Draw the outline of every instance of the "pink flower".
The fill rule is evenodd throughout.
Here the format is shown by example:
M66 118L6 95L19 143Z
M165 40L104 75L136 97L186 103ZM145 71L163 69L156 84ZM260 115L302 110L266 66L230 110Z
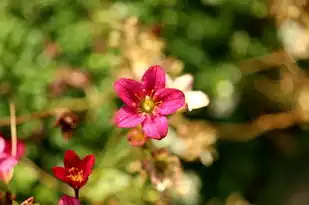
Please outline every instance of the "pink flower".
M71 197L67 195L63 195L60 199L58 203L58 205L80 205L80 202L77 198Z
M0 180L4 181L4 182L8 183L12 177L14 167L15 167L20 159L24 154L25 150L25 146L23 142L19 140L17 142L17 149L16 156L14 157L12 156L11 149L11 142L10 140L6 140L2 137L0 135Z
M150 67L144 74L141 82L130 79L122 78L115 82L114 87L118 95L125 104L116 114L115 119L114 119L117 126L124 128L130 128L141 124L141 125L146 136L152 138L160 140L166 136L168 131L168 124L166 116L175 112L185 104L185 97L182 91L172 88L165 88L166 80L166 74L160 66L156 65Z

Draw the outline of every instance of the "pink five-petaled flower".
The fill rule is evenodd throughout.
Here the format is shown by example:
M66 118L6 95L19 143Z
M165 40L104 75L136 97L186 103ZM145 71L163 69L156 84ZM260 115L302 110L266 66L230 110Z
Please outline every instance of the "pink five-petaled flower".
M64 167L53 167L52 170L55 176L60 180L66 183L72 187L75 191L78 191L81 187L85 185L88 180L88 178L92 171L95 161L95 156L91 154L86 156L82 159L80 159L78 155L73 151L68 149L65 153L64 160Z
M58 203L58 205L80 205L80 202L77 198L71 197L67 195L63 195L60 199Z
M114 121L119 127L126 128L134 127L140 124L146 136L152 138L160 140L166 136L168 131L168 124L166 116L175 112L185 104L185 97L182 91L172 88L165 88L166 84L166 74L160 66L154 65L149 68L144 74L141 82L130 79L122 78L115 82L114 87L118 95L125 104L116 114Z
M0 137L0 180L5 181L3 182L7 183L11 180L13 173L14 168L17 164L22 156L24 155L25 151L25 146L23 142L19 140L17 141L17 145L16 156L12 156L12 148L11 141L9 140L5 140L1 135Z

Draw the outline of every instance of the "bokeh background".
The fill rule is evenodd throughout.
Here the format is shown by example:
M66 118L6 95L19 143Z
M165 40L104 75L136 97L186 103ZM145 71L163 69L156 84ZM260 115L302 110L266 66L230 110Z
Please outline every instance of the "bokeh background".
M137 205L141 204L226 205L307 205L309 200L309 135L308 131L309 111L309 79L307 73L309 50L309 6L306 0L154 0L136 1L114 0L0 0L0 124L3 135L9 138L9 100L14 101L17 111L18 137L24 140L27 146L27 154L15 169L13 181L10 186L19 201L32 196L42 205L55 205L63 193L72 194L71 190L52 176L51 167L62 164L64 150L73 149L82 156L94 152L97 157L95 170L88 184L81 191L83 204ZM172 117L169 134L161 143L154 143L159 147L167 147L181 160L184 176L181 182L161 193L141 175L138 161L143 157L138 148L134 148L128 143L125 130L118 129L111 123L114 112L122 104L113 91L113 80L122 77L138 78L151 64L160 64L166 69L167 73L175 78L185 73L194 74L194 89L204 91L209 97L211 103L206 107ZM78 117L77 127L72 133L54 126L62 113L68 110L74 112ZM69 141L64 137L73 134Z

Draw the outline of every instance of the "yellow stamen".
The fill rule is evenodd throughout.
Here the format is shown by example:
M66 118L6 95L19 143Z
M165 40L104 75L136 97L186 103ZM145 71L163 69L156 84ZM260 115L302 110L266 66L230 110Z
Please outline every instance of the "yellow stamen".
M141 108L143 112L148 113L152 113L153 110L155 106L155 102L148 96L147 95L141 105Z
M79 182L80 184L83 180L83 170L80 169L75 167L73 167L68 170L68 174L67 176L70 180L74 182Z

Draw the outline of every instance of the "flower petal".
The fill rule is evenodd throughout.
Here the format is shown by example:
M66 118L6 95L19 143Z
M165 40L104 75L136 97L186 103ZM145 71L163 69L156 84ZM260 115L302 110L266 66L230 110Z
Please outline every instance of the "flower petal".
M81 164L84 174L84 176L87 177L91 174L93 166L94 166L95 162L95 156L92 154L86 156L82 159Z
M171 88L175 88L174 84L174 80L169 76L171 75L166 74L166 87Z
M66 177L65 168L61 167L54 167L53 166L52 171L55 177L62 181L66 182Z
M141 123L145 118L145 116L136 112L135 110L127 106L123 106L116 114L114 120L115 124L119 127L126 128L134 127Z
M14 168L11 169L7 171L0 171L0 180L6 183L7 184L10 182L13 176L14 172Z
M166 136L168 131L168 122L166 117L164 116L148 116L144 121L142 125L143 129L144 132L146 136L151 138L160 140Z
M18 162L17 159L9 155L5 154L1 154L0 157L0 170L1 172L5 171L9 171L11 169L15 167Z
M3 139L0 135L0 153L4 152L5 151L5 147L6 143L5 144L5 139Z
M23 141L19 140L17 142L17 150L16 157L18 160L25 154L26 148L26 147Z
M179 77L174 80L173 88L179 89L179 90L183 91L187 91L192 90L193 83L194 79L193 75L189 74L185 74Z
M58 205L80 205L80 202L77 198L71 197L67 195L63 195L60 199L58 203Z
M200 91L187 91L189 92L185 92L187 107L188 105L188 110L191 111L194 109L198 109L207 106L209 103L209 99L207 95L204 92Z
M18 160L24 155L25 151L25 145L23 141L19 140L17 140L17 146L16 159L18 159ZM4 151L6 154L11 155L12 149L11 140L5 140L5 147Z
M138 106L140 101L140 96L142 92L142 87L141 83L131 79L121 78L114 83L114 88L116 92L120 98L127 106L134 107Z
M64 158L64 167L67 168L75 167L79 164L81 160L78 155L77 155L75 151L71 150L67 150L65 153Z
M158 90L164 88L165 88L166 78L166 74L164 70L158 65L153 65L155 66L151 66L144 74L142 78L142 82L143 90L144 88L147 92L151 92L153 90Z
M169 88L164 88L155 93L154 98L156 102L161 102L161 104L157 106L156 111L161 114L163 115L167 115L171 114L175 112L185 104L185 97L183 92L177 89Z

